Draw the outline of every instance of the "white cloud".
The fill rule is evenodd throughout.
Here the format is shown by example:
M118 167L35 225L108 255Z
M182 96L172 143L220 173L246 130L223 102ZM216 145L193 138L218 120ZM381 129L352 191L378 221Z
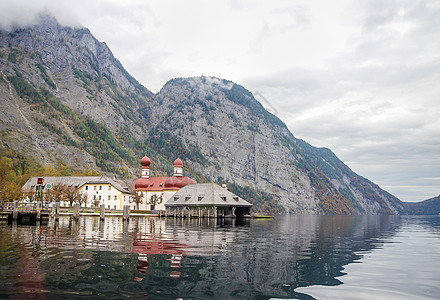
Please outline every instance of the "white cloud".
M440 110L440 38L440 0L366 1L285 0L276 2L239 0L221 1L188 0L147 2L142 0L57 1L53 0L26 1L22 0L8 1L0 0L0 26L4 28L13 24L30 24L38 11L49 10L64 24L87 26L99 40L105 41L130 73L148 88L156 92L170 78L179 76L212 75L232 80L244 85L252 91L261 93L295 135L315 145L329 147L355 171L384 187L404 201L422 200L440 194L440 181L422 178L437 178L440 171L440 122L437 114Z

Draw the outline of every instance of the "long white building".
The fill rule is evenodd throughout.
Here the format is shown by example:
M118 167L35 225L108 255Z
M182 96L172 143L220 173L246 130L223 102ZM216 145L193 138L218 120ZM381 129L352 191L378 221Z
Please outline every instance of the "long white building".
M43 181L43 199L47 199L51 192L53 193L57 185L64 185L70 187L72 187L80 193L87 196L87 201L81 206L86 207L98 207L103 203L107 209L114 209L119 210L123 209L124 205L130 205L131 210L135 207L131 202L131 194L128 187L111 178L103 176L46 176ZM37 181L38 177L31 177L21 189L25 192L31 192L36 193ZM70 204L65 197L60 197L60 206L69 206Z

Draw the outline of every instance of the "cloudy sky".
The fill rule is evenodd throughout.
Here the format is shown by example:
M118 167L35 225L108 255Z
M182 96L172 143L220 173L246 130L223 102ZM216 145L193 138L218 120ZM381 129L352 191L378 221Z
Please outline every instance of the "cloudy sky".
M313 0L267 1L245 0L154 1L144 0L33 0L0 0L0 26L6 28L12 24L32 23L37 13L43 11L51 12L63 25L88 27L99 41L105 41L127 70L140 82L155 93L166 81L174 77L210 75L231 80L248 88L265 107L280 117L296 136L316 146L329 148L354 171L371 180L404 201L418 201L440 195L440 0L364 0L342 1Z

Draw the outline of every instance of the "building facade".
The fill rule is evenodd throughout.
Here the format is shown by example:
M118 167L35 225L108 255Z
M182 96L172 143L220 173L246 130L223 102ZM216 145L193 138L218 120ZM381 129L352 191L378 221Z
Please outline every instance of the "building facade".
M165 210L165 203L181 188L191 184L195 184L195 181L186 176L183 176L183 163L178 157L173 164L173 176L167 177L150 177L150 172L149 167L151 163L150 159L145 155L141 160L141 177L137 179L134 184L133 192L136 193L138 198L136 208L140 210L163 211Z
M104 203L106 209L111 209L122 210L125 205L130 205L131 195L128 187L113 179L102 176L49 176L44 178L42 188L42 197L45 202L59 202L61 207L66 207L71 205L67 193L75 194L74 196L82 207L98 207ZM22 188L23 192L28 195L27 200L31 199L33 194L37 193L37 177L31 177ZM62 187L63 192L60 192L60 187ZM82 197L80 201L79 195Z

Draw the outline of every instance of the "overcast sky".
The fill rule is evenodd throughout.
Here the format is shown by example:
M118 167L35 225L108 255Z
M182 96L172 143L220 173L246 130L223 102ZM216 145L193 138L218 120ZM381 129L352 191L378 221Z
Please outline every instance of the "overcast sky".
M440 195L440 0L405 0L339 1L335 0L271 1L239 0L210 1L86 0L65 1L61 0L0 0L0 26L6 28L12 24L33 22L37 13L45 10L53 14L64 25L88 27L96 38L106 43L131 75L154 93L170 78L209 75L231 80L248 88L264 106L283 120L297 138L301 138L315 146L330 148L339 158L357 173L371 180L403 201L418 201Z

